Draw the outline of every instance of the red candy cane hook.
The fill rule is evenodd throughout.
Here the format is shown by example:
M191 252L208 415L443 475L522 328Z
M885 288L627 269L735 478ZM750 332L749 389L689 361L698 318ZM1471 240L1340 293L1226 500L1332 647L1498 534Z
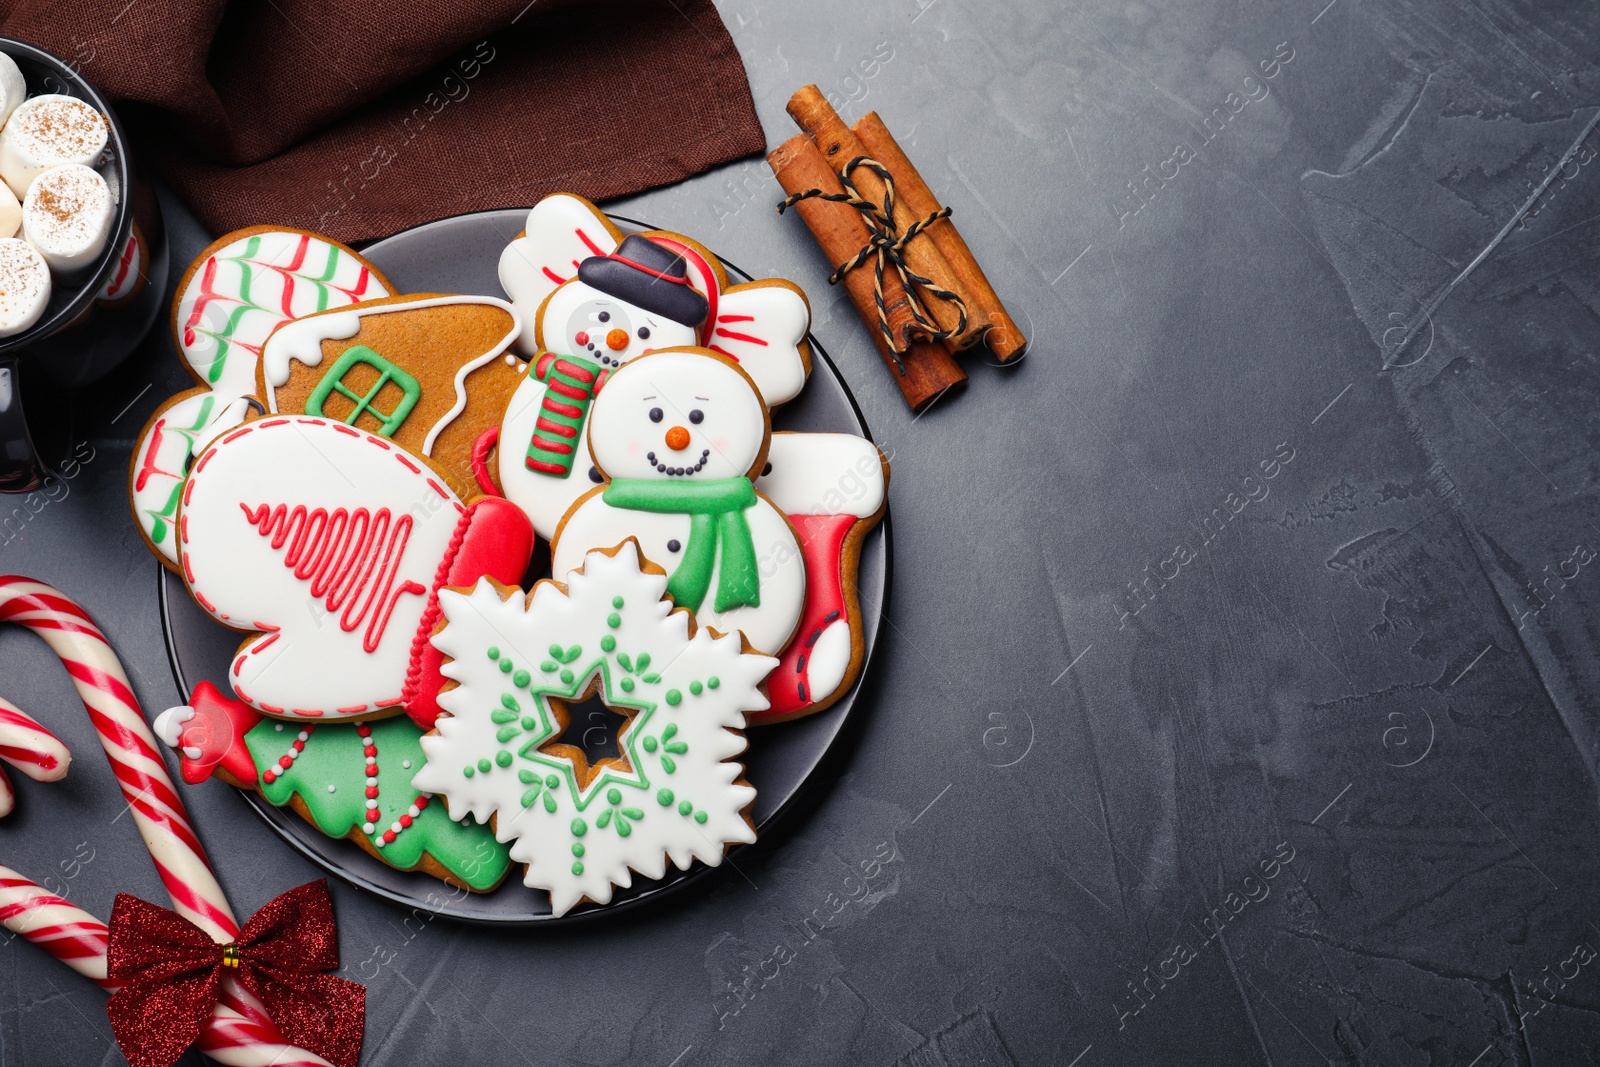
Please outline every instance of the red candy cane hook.
M71 758L66 746L40 724L10 702L0 698L0 759L37 781L57 781L65 775ZM0 817L9 814L15 804L10 780L0 768Z
M0 621L23 625L44 639L65 665L88 713L175 910L222 943L237 939L240 930L199 842L117 656L96 624L75 602L51 586L20 576L0 576ZM97 919L6 867L0 867L0 924L31 941L106 988L106 928ZM222 998L207 1022L197 1047L213 1059L240 1067L331 1067L325 1059L288 1043L257 1000L231 977L224 979ZM20 738L20 752L54 757L63 773L70 756L58 740L7 702L0 709L0 732L0 747ZM19 767L38 766L23 756Z

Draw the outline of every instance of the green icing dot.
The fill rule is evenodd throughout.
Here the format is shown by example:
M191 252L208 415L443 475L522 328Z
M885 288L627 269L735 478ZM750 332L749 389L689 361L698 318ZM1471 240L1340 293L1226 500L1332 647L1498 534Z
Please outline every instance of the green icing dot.
M543 804L547 813L554 814L557 810L557 804L552 792L547 790L544 794Z
M650 684L656 684L660 682L660 675L654 672L644 673L641 677L643 681Z
M620 681L621 688L626 692L632 692L635 687L635 684L633 679L629 677L623 677Z
M698 681L692 681L689 687L691 694L698 696L702 694L703 688L702 684Z
M497 724L504 724L515 720L518 716L518 712L514 709L502 708L491 712L491 720Z
M651 657L648 652L642 652L637 658L635 670L642 672L646 670L651 662Z
M620 837L629 837L631 833L631 825L628 820L619 814L616 820L616 830Z
M463 776L469 779L473 777L476 772L474 766L468 765L463 767Z
M621 804L622 796L619 790L613 787L608 790L606 796L607 801L613 805Z
M600 644L603 651L609 653L614 651L616 647L616 641L613 635L607 634L602 637Z
M674 800L674 793L669 789L663 788L658 791L657 798L660 805L664 807L670 807Z
M703 811L697 811L693 817L696 822L703 825L707 822L708 816L707 812Z
M581 857L585 855L585 846L580 842L574 842L571 846L571 852L576 857Z
M502 706L509 710L515 711L519 710L520 706L513 695L508 694L502 694L501 701Z
M499 743L504 744L516 737L521 731L519 726L513 725L508 725L500 728L497 732L496 736Z
M536 801L540 791L540 787L536 785L525 792L521 795L520 803L521 807L526 808L530 807Z
M581 837L587 832L587 823L581 818L574 817L570 826L571 831L574 836Z
M580 861L575 861L572 865L571 870L574 875L582 875L584 871L584 864Z
M538 776L533 772L525 768L518 770L518 778L524 784L530 785L539 782Z
M531 716L526 716L521 721L521 725L524 730L533 731L537 725L537 720Z
M540 663L540 670L545 673L552 673L558 670L558 664L549 660Z
M720 679L716 676L711 676L707 681L707 686L713 690L719 688L720 684Z
M491 769L492 765L487 758L481 758L478 762L477 766L479 771L483 773L488 773Z
M648 736L644 738L642 743L644 748L647 752L655 752L658 746L658 742L656 738Z
M513 684L519 688L523 688L528 686L531 680L531 675L527 670L519 669L513 675Z
M500 656L500 651L497 646L490 646L487 650L488 657L492 660L497 660Z
M693 806L689 800L683 800L678 805L677 809L680 814L687 816L693 811Z
M676 769L676 762L670 756L664 755L661 758L661 763L665 772L669 774L674 773Z
M571 684L574 679L574 673L569 669L561 669L559 677L564 684Z
M512 754L507 750L502 750L495 756L495 763L502 768L510 767L512 761Z
M546 785L550 788L555 789L559 784L559 779L554 773L546 776Z
M668 689L665 695L666 703L672 706L676 706L682 702L682 695L680 691L676 689Z
M514 667L508 658L499 661L499 667L503 673L510 673Z
M605 829L610 823L614 810L609 808L602 811L596 819L595 824L598 829Z
M613 607L619 609L624 606L624 598L619 595L613 597L612 604Z
M613 629L619 628L621 624L621 616L614 612L608 615L607 622L608 626Z

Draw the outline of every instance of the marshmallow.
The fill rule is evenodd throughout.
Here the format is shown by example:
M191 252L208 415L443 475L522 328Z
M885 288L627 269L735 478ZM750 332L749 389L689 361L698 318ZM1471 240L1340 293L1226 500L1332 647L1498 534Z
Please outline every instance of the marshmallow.
M105 118L88 103L70 96L46 93L20 103L0 131L0 176L18 197L23 197L34 180L48 169L65 164L93 165L108 142L109 129Z
M39 252L22 239L0 239L0 336L9 336L27 330L39 320L49 302L51 294L51 278L48 266Z
M0 238L8 238L18 236L22 220L22 210L20 202L8 186L0 181Z
M68 164L47 170L33 181L22 203L23 235L41 254L52 270L69 271L90 265L104 248L110 230L113 214L113 203L107 183L97 172L87 166Z
M18 106L26 99L27 91L24 77L15 61L7 54L0 52L0 126L4 123Z

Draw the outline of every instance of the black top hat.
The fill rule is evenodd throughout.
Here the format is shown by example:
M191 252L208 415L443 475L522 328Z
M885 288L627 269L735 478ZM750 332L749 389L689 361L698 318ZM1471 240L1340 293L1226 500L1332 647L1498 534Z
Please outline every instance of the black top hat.
M688 277L687 264L683 257L643 236L631 235L625 238L617 250L610 255L589 257L579 263L578 280L606 294L688 326L698 326L705 320L709 309L707 298L693 287Z

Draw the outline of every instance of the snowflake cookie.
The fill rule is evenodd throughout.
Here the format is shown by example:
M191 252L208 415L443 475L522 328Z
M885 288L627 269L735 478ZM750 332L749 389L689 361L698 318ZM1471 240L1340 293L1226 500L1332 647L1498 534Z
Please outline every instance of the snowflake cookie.
M606 905L617 887L630 887L633 872L659 879L669 859L681 870L696 859L715 867L727 846L756 840L748 812L756 794L732 759L745 749L745 714L769 707L759 686L778 660L751 652L738 634L719 636L666 598L667 575L643 559L632 539L614 549L590 551L564 584L544 579L525 598L483 579L468 592L445 590L439 596L445 622L431 640L447 658L442 673L456 683L438 696L445 714L421 742L428 761L412 783L416 789L444 797L451 818L493 822L498 840L511 843L510 858L526 865L525 885L549 891L556 916L586 899ZM590 760L566 735L576 707L596 699L626 721L616 733L616 755Z

